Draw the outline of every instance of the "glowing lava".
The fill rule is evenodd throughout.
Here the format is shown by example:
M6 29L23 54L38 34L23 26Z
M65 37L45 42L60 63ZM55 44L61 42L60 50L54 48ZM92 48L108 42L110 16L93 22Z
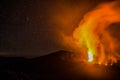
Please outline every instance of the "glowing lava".
M88 54L88 62L93 62L93 55L91 51L89 51Z
M120 5L116 2L111 2L109 3L105 3L98 6L98 7L91 11L87 13L81 21L78 28L76 28L73 34L74 37L77 43L77 45L78 45L85 48L87 48L83 50L87 50L88 54L88 62L93 62L93 59L95 63L100 64L104 64L104 65L116 63L119 58L120 60L120 55L117 51L118 47L118 43L117 39L113 38L113 36L111 36L110 31L106 29L113 23L115 23L120 22L120 7L117 6Z

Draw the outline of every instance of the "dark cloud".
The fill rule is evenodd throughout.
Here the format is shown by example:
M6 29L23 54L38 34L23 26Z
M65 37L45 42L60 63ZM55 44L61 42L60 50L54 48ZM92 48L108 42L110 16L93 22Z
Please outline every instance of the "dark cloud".
M72 33L73 31L78 25L84 14L89 11L96 6L96 5L105 1L113 1L111 0L66 0L52 0L54 1L46 0L11 0L2 0L0 4L0 49L2 56L4 52L6 56L7 55L24 56L36 56L48 54L48 53L63 49L65 49L69 50L68 44L69 45L69 47L71 42L72 44L72 39L70 43L68 43L64 42L64 39L65 35L67 39L70 39L72 37ZM69 48L72 49L72 46Z

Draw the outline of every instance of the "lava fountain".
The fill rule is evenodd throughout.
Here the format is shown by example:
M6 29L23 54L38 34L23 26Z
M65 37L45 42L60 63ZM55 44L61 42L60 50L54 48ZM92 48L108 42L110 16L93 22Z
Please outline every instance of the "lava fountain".
M88 62L92 62L93 60L93 56L92 52L89 52L88 50Z
M119 53L117 52L118 46L118 40L114 38L111 35L109 30L106 29L113 23L115 23L120 22L120 10L119 3L116 1L113 2L105 3L99 5L94 9L86 14L82 20L81 21L79 25L75 30L73 34L74 37L77 43L77 45L81 46L82 44L82 47L86 48L88 53L88 62L91 62L99 64L110 65L108 64L112 65L112 64L117 62L117 61L120 57Z

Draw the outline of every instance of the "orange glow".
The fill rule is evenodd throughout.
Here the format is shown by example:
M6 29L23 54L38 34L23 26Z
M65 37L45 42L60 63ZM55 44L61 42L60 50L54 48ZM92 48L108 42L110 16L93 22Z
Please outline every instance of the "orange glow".
M119 56L120 59L120 56L118 52L117 54L116 48L117 50L118 46L117 40L110 35L110 31L106 29L113 23L120 22L120 8L117 7L117 2L112 2L110 3L105 3L100 5L92 11L91 11L84 16L83 21L82 19L78 27L79 28L76 28L73 35L77 43L77 45L81 46L82 44L82 47L86 48L86 49L88 53L88 62L92 62L94 60L95 63L100 64L108 65L108 64L112 65L112 64L117 62Z

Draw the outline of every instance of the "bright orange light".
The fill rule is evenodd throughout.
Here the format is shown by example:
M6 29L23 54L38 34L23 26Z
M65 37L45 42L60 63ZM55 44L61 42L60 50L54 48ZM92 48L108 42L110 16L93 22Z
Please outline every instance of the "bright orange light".
M93 62L93 55L91 51L89 51L88 54L88 62Z
M111 65L114 63L116 63L119 58L120 60L120 55L117 51L118 47L118 40L114 38L111 34L111 32L112 31L108 30L110 24L111 25L113 23L120 22L120 7L117 7L117 2L113 2L109 3L105 3L100 5L92 11L88 12L81 21L78 28L76 28L73 34L74 37L76 41L77 45L78 45L85 48L86 52L89 52L85 54L88 54L88 62L93 62L94 59L94 62L98 64ZM83 51L84 53L84 50Z

